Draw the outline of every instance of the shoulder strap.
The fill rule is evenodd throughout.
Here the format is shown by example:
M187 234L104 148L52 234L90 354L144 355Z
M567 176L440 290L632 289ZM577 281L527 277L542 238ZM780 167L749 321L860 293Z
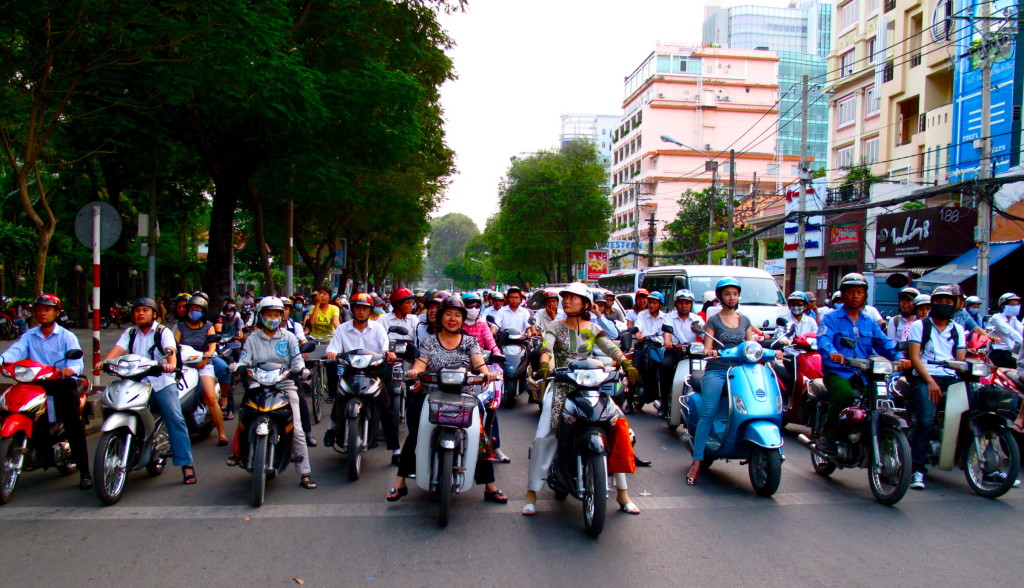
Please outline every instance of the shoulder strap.
M130 327L129 332L128 348L127 353L133 353L135 339L138 331L138 327Z
M921 344L921 349L922 353L925 350L926 346L930 339L932 332L933 325L930 318L925 318L922 327L923 331L922 335Z

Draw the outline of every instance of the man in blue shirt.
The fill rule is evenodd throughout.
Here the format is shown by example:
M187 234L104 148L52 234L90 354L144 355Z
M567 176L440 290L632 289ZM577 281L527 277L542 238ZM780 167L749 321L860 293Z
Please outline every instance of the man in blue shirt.
M899 370L906 369L902 354L896 350L896 343L888 338L876 322L861 312L867 300L868 283L863 275L855 272L843 277L839 286L843 303L839 309L828 314L822 319L817 338L818 350L821 356L825 384L831 395L823 431L824 438L818 442L818 447L826 451L834 450L833 441L838 437L838 420L842 411L853 404L855 388L863 392L867 392L867 383L858 370L845 365L846 358L866 358L872 355L881 355L895 362L894 369ZM841 346L840 342L845 336L856 340L855 348L851 349Z
M54 414L63 424L74 459L80 473L80 488L86 490L92 488L92 479L90 473L85 431L81 416L81 407L77 376L81 375L84 368L83 359L65 360L65 352L82 349L76 335L56 324L63 308L59 298L51 294L42 294L34 301L34 313L38 326L27 331L6 351L0 355L0 360L5 363L28 359L61 369L61 379L37 382L53 400ZM49 438L49 427L39 427L37 431L43 437L38 439L39 447L50 447L52 443ZM49 464L52 460L53 451L43 451L45 463Z

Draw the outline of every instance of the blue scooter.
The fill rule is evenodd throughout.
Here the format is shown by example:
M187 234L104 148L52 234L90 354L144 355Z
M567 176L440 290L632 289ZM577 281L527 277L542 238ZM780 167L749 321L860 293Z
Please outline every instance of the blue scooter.
M768 497L773 495L780 486L783 460L781 431L783 403L773 372L760 362L766 361L762 346L755 342L747 342L719 352L719 357L738 362L728 369L725 389L706 444L703 467L707 468L716 459L742 459L741 464L748 464L750 481L758 496ZM688 376L681 400L684 435L691 448L702 405L701 384L705 370L695 370ZM703 323L696 322L691 325L693 331L707 337Z

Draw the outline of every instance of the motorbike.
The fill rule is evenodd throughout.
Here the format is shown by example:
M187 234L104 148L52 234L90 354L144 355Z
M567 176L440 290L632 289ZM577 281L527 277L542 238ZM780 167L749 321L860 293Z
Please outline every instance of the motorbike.
M206 439L212 433L214 426L212 416L203 398L203 394L200 382L199 371L192 366L203 361L203 352L186 345L181 345L179 355L181 366L176 377L176 381L180 405L190 436L194 436L199 440ZM220 340L218 335L212 335L207 338L207 344Z
M243 328L246 332L251 331L255 323L255 305L251 304L243 304L239 312L241 318L243 323Z
M369 450L375 442L380 425L380 416L377 412L376 398L384 388L379 372L385 360L384 355L372 351L360 349L337 355L336 359L339 376L338 381L338 397L335 403L331 418L337 424L338 442L333 445L335 451L346 455L348 480L355 481L360 477L363 453Z
M104 505L113 505L121 499L129 473L145 468L150 478L161 474L171 453L168 431L162 415L154 413L150 404L153 387L142 380L149 376L161 375L164 371L158 361L133 354L129 354L104 362L104 371L120 378L107 386L100 399L105 419L101 427L102 434L94 455L93 472L97 479L94 488L98 498Z
M964 472L968 484L975 493L992 499L1001 496L1010 490L1018 478L1020 466L1019 448L1012 432L1015 401L1014 392L998 385L981 383L982 378L988 378L992 372L990 367L977 358L960 361L949 360L929 363L955 371L960 381L947 388L944 404L937 413L930 448L929 463L949 472L956 463ZM897 384L902 396L910 400L909 383L904 377ZM912 426L915 412L907 410Z
M588 536L597 537L602 533L605 521L608 486L607 464L609 453L608 440L611 436L612 428L622 415L607 391L606 384L615 384L619 378L619 371L594 358L573 361L566 368L556 368L552 375L553 381L570 386L560 418L557 434L557 449L546 481L559 500L571 495L582 502L584 527Z
M501 402L503 389L500 379L493 382L487 383L476 388L477 397L484 410L482 416L484 433L492 442L495 438L494 429L496 414ZM500 374L505 358L498 354L488 353L486 359L489 371Z
M405 420L406 401L408 392L405 380L405 373L411 369L415 359L413 351L415 342L405 327L393 326L388 329L389 343L389 351L400 357L392 365L392 380L389 391L392 409L396 424Z
M813 403L808 402L807 393L808 382L823 378L821 358L817 351L816 333L806 333L792 337L788 331L783 346L784 359L776 358L771 366L776 376L778 384L783 396L783 425L791 423L809 427L813 414Z
M426 384L437 384L437 389L428 394L420 413L419 436L416 451L416 483L422 489L440 494L438 521L441 528L448 525L452 495L468 491L473 485L481 437L479 401L475 395L462 393L463 386L478 386L486 383L486 377L469 373L465 368L444 368L437 372L420 374L420 380Z
M291 460L292 438L295 426L287 393L276 388L276 384L287 378L297 375L290 371L290 357L288 363L262 362L246 369L244 379L257 385L251 388L247 385L239 413L239 426L243 428L245 442L240 444L240 466L252 474L251 503L255 506L261 506L265 500L267 480L275 478L284 471ZM315 348L315 343L307 343L300 346L300 353L308 353Z
M60 367L48 366L32 360L25 359L0 366L0 373L18 382L0 394L0 415L2 419L0 432L0 505L10 502L18 480L23 472L41 468L48 468L46 456L52 455L53 465L61 476L67 476L77 472L78 468L72 457L71 450L62 423L54 422L45 389L36 383L61 378ZM84 405L89 388L88 380L78 378L77 382L81 409ZM85 354L80 349L67 351L62 361L80 359ZM41 446L38 440L44 431L43 427L49 427L51 446Z
M908 425L902 415L904 410L897 408L885 381L894 371L894 363L880 356L865 358L845 358L845 364L860 371L868 384L867 395L854 390L854 404L841 412L839 422L843 438L836 443L836 452L824 452L807 435L801 434L797 438L810 449L813 468L817 474L827 477L837 469L861 467L868 469L870 487L876 500L883 505L894 505L902 499L910 485L912 474L910 445L906 433ZM830 395L822 380L816 378L808 385L808 396L816 405L811 427L814 439L821 439ZM851 349L857 346L852 338L842 337L840 346Z
M131 323L131 318L130 309L115 302L108 310L105 316L101 320L101 327L105 329L114 326L119 329L124 328L127 324Z
M682 420L682 409L683 397L687 379L694 371L703 370L705 365L703 343L698 342L686 343L673 351L679 358L673 378L671 392L669 397L671 401L668 413L668 426L671 431L676 431ZM674 328L670 325L663 325L663 332L674 333Z
M525 333L513 328L500 329L495 341L506 360L503 366L503 391L501 403L502 408L512 408L519 394L527 391L527 377L529 366L529 354L531 350L531 337ZM493 317L488 316L486 321L493 323ZM530 325L534 324L535 320L530 318Z
M720 351L718 357L736 364L728 368L725 386L705 447L704 469L716 460L742 459L741 465L747 465L749 478L756 495L769 498L776 492L781 482L782 464L785 458L782 450L783 442L781 435L783 402L774 375L762 362L766 361L762 343L748 341L739 345ZM684 439L692 446L703 402L701 386L705 370L694 370L689 375L681 402L681 422L684 426ZM708 337L702 322L693 322L691 329Z

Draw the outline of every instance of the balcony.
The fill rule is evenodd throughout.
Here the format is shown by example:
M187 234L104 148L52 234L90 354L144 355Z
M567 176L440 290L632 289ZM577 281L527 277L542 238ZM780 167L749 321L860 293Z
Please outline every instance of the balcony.
M869 190L863 190L858 186L850 184L826 189L826 199L825 203L826 207L839 206L845 204L859 202L868 198Z

